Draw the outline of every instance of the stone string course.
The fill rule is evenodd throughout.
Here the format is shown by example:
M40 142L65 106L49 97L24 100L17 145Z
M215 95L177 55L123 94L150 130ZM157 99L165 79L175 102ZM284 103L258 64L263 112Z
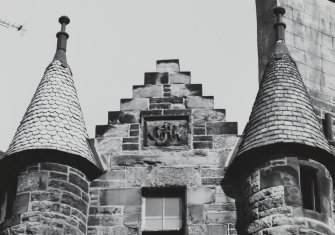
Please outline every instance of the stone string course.
M73 168L64 165L52 163L40 163L40 164L28 166L25 170L21 171L18 177L17 191L13 207L12 216L6 219L4 223L1 225L0 232L1 235L9 235L18 234L22 235L35 234L66 234L70 235L77 234L77 235L86 234L87 218L89 203L89 185L88 180L83 173Z
M190 72L180 72L177 62L165 61L163 66L157 63L157 73L145 73L145 86L134 86L132 99L121 99L121 111L109 112L107 125L96 126L95 146L100 156L107 160L109 171L90 183L90 204L88 222L88 234L141 234L142 228L142 187L186 187L186 233L194 235L211 234L235 234L236 209L234 200L223 193L221 185L225 170L224 166L233 153L239 140L237 133L237 122L226 122L226 113L224 109L214 109L214 100L212 96L202 96L202 86L197 84L191 84ZM188 142L187 146L151 147L144 147L145 120L161 120L188 120Z

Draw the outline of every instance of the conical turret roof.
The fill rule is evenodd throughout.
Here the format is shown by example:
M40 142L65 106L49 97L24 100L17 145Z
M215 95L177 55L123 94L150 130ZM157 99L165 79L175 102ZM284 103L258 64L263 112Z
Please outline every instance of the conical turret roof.
M277 41L274 52L270 58L265 70L260 86L250 117L243 134L243 138L237 155L241 155L253 149L268 145L279 143L294 143L306 145L318 148L329 152L330 148L315 114L308 94L303 82L302 78L294 61L291 57L284 42Z
M64 152L68 159L72 156L80 157L96 167L97 163L87 140L88 136L82 112L72 76L72 72L67 64L65 55L67 34L65 30L64 22L69 23L68 18L60 18L60 22L63 24L61 32L57 34L58 40L58 45L56 54L51 64L47 67L43 77L22 120L10 145L4 157L9 159L13 155L30 150L54 150ZM46 154L45 159L49 158Z
M242 170L248 169L262 163L268 158L278 156L278 154L296 154L313 158L328 165L334 161L329 145L325 137L320 124L312 106L311 101L296 64L294 60L291 56L285 42L285 30L286 26L282 21L282 16L285 12L285 8L277 7L273 10L277 16L278 21L274 25L276 36L276 42L274 50L270 57L262 78L257 96L253 106L249 121L245 128L240 146L227 171L226 177L229 178L236 174L237 169Z

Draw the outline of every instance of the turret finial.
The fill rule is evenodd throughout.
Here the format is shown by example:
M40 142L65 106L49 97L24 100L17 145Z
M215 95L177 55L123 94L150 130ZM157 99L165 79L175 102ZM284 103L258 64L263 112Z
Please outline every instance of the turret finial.
M61 25L61 31L56 34L56 36L58 39L57 44L57 48L54 60L60 60L63 66L66 67L67 67L66 54L65 55L66 50L67 40L69 38L69 34L65 31L66 29L66 25L70 23L70 19L66 16L62 16L59 18L59 22Z
M277 17L277 19L274 25L274 27L276 35L276 41L285 41L285 32L286 24L282 22L282 18L285 13L285 9L282 7L276 7L273 11L273 12Z

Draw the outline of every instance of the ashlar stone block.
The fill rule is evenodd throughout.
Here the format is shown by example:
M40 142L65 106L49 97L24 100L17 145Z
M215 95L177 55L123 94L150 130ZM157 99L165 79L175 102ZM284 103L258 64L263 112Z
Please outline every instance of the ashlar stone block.
M193 96L191 97L187 97L186 100L186 108L203 108L210 109L214 108L214 97L212 96Z
M132 99L121 99L120 107L121 111L142 110L148 110L149 108L149 98L136 98Z
M183 97L190 96L201 96L202 94L202 84L171 84L170 91L171 96Z
M157 60L156 65L156 71L159 72L170 72L168 73L178 72L180 71L179 62L179 60L177 59L173 59L169 60Z
M170 73L169 75L170 83L173 84L190 84L191 82L191 73L189 72L180 72L178 73Z
M208 204L213 202L214 200L215 192L215 188L211 187L207 187L201 186L200 187L196 187L188 188L187 191L187 200L188 204Z
M122 188L118 189L107 189L101 190L100 197L100 205L104 206L107 205L111 205L115 206L120 205L140 205L141 203L141 189L139 188Z
M169 76L167 72L162 73L156 72L147 72L149 73L145 73L144 84L147 85L152 84L150 85L164 84L168 84L169 82Z
M133 98L142 98L159 97L163 97L163 86L159 85L147 85L143 86L133 86Z

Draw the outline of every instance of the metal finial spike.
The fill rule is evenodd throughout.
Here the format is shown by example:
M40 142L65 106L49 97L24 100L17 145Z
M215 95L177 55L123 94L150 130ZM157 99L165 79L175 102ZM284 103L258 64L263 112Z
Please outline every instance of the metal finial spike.
M275 8L274 7L273 13L276 15L280 15L278 14L284 15L286 11L284 10L286 9L280 6L279 6Z
M285 32L286 24L282 22L282 17L285 13L285 9L284 8L279 6L274 9L273 12L277 17L277 19L274 25L274 27L276 34L276 41L285 41Z
M70 21L69 17L65 16L61 16L59 19L59 23L62 24L66 24L66 25L70 23Z
M66 24L67 26L70 22L70 21L69 17L65 16L61 16L58 21L59 21L59 22L61 25L61 32L65 32L66 28Z
M66 56L65 51L66 53L67 40L69 37L68 33L64 30L66 30L66 25L70 23L70 21L69 17L65 16L61 16L58 21L61 25L61 31L56 34L57 38L58 38L57 43L57 47L56 54L54 58L54 60L60 60L63 66L66 67L67 65Z

